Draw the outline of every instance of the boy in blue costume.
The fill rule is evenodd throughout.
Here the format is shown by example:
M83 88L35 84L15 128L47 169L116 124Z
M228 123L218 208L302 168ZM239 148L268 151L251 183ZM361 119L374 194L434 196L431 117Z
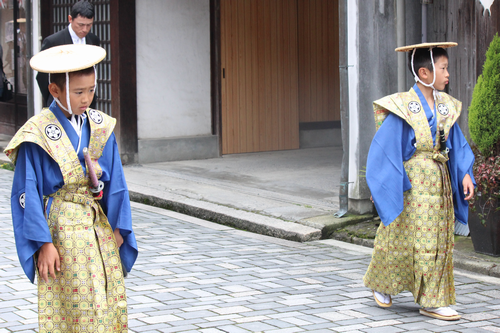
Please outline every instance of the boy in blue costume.
M38 277L38 296L39 332L128 332L127 306L123 270L130 271L137 257L137 246L132 226L129 196L113 130L116 120L99 111L88 108L94 96L96 81L94 65L102 60L106 54L104 48L88 45L64 45L45 50L34 56L30 63L33 69L51 74L49 90L55 100L52 104L30 119L16 134L4 151L16 166L11 198L12 214L17 251L22 266L29 279L34 283L35 273ZM98 180L100 184L93 184L91 178ZM88 152L88 157L84 157L84 150Z
M382 222L377 231L371 263L364 277L364 284L373 291L375 300L380 307L392 306L391 296L406 290L412 291L416 303L422 306L420 313L427 316L444 320L458 320L461 316L448 306L456 303L453 270L454 220L466 224L468 217L468 202L474 195L474 181L472 171L474 156L456 121L461 113L461 102L442 92L449 80L447 48L458 45L454 43L426 43L399 48L395 51L410 51L410 67L416 82L410 91L387 96L374 102L375 119L377 130L368 154L366 178L373 200Z

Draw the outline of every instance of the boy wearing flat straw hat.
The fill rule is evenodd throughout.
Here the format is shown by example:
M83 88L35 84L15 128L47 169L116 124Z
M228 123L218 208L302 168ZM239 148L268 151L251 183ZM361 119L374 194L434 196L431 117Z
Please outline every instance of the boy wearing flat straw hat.
M62 45L42 51L31 59L30 64L33 69L50 74L49 90L55 100L52 104L30 119L16 134L4 151L16 166L11 197L11 205L16 245L19 259L26 275L33 282L37 274L38 291L39 332L128 332L127 305L124 281L124 274L132 268L137 256L137 246L132 227L129 196L113 130L116 120L103 113L88 107L93 98L96 82L94 65L102 60L106 53L104 49L90 45Z
M366 177L373 201L382 221L377 231L371 263L364 277L364 284L373 291L375 302L382 307L391 307L392 297L406 290L412 292L415 302L422 306L419 310L423 315L443 320L458 320L461 316L449 306L455 304L455 292L453 270L454 222L468 223L468 201L473 197L475 184L472 171L474 156L456 121L461 113L461 102L442 92L449 80L447 48L458 45L454 43L425 43L398 48L395 51L409 52L409 66L416 82L409 92L398 93L379 99L373 103L377 130L368 153Z

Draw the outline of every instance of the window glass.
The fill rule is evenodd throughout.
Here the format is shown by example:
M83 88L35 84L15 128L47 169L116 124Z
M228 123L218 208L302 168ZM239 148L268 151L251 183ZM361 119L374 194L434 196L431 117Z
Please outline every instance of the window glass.
M28 87L28 78L29 62L27 58L27 35L26 37L27 29L25 4L25 0L19 0L18 4L19 6L17 21L18 24L17 29L18 61L17 65L18 67L18 83L19 87L16 91L19 93L26 94Z
M0 0L0 55L4 72L6 77L11 83L17 93L26 94L28 83L28 69L29 63L27 58L26 21L25 0L16 0L18 6L16 22L18 23L14 27L14 0ZM17 71L17 87L15 87L16 82L15 77ZM17 58L17 70L16 69L16 56ZM14 45L17 45L17 49L15 49Z
M13 42L14 38L13 23L14 12L13 7L13 0L8 0L6 1L0 1L1 8L0 11L0 53L3 64L3 70L7 78L10 82L14 83L14 54Z

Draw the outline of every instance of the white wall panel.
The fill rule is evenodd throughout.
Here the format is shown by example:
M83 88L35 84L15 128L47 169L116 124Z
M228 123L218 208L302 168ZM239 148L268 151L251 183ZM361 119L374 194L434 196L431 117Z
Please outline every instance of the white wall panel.
M209 135L211 131L210 60L210 23L209 0L150 0L136 2L137 66L138 139L166 138L203 135Z

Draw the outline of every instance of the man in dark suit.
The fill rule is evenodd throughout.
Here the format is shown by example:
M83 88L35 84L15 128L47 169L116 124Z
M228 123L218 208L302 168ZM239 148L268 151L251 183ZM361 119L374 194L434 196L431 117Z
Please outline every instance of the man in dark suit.
M96 35L90 32L94 19L94 7L90 2L83 0L74 4L72 8L71 13L68 17L69 25L64 29L45 38L42 43L41 51L55 46L69 44L83 44L100 45L100 40ZM49 82L49 78L48 74L39 72L36 78L44 100L45 106L49 106L53 100L52 96L49 92L48 88ZM95 108L96 98L94 94L94 99L89 107Z

